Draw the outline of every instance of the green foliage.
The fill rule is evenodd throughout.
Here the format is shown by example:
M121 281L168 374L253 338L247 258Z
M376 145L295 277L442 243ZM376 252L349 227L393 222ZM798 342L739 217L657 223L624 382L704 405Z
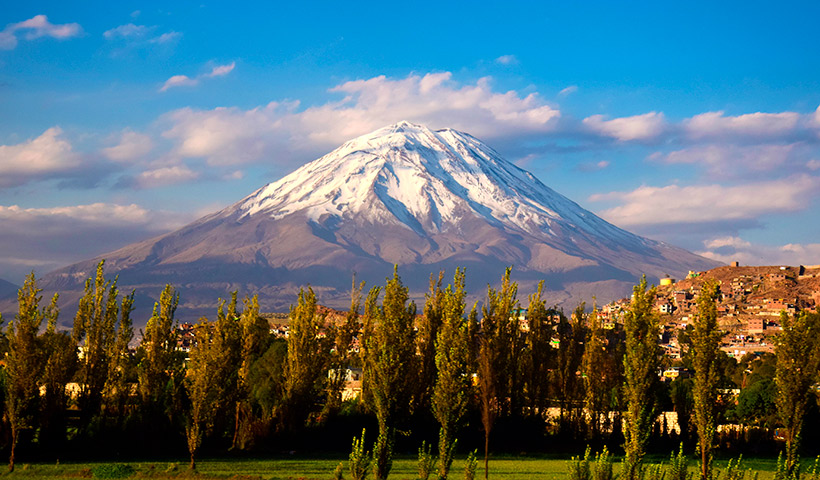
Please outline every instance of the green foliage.
M5 359L6 385L6 410L5 414L11 429L9 471L14 471L15 451L21 430L36 428L35 419L40 406L39 382L43 372L43 354L41 340L37 335L44 319L48 319L49 325L55 323L58 312L56 307L57 295L53 298L51 304L45 308L40 308L39 303L42 298L33 272L25 278L24 285L18 290L18 313L13 321L9 323L7 335L9 351Z
M782 451L778 456L775 470L773 478L775 480L800 480L800 469L799 458L795 465L790 465L788 458L784 458Z
M464 473L464 480L474 480L478 465L477 452L475 449L474 451L469 453L467 458L465 462Z
M408 290L402 283L395 268L393 277L387 281L384 291L384 297L381 308L377 307L379 288L372 289L367 299L365 311L365 324L363 334L364 373L368 381L369 389L379 425L379 436L375 445L376 480L386 479L392 466L392 450L395 425L398 415L408 411L411 401L412 392L408 380L411 376L415 351L415 344L413 340L413 323L416 312L415 304L409 300Z
M365 450L365 435L366 431L363 429L360 438L353 437L351 452L349 456L349 470L352 480L365 480L371 468L373 458L371 454Z
M141 345L142 358L138 366L138 386L144 409L148 410L152 413L169 413L171 398L167 389L169 383L180 366L175 364L176 334L176 326L175 313L179 300L179 295L171 285L166 285L161 293L159 302L155 303L152 316L146 324Z
M428 480L429 476L434 470L437 459L431 454L432 446L425 443L427 442L422 442L422 444L418 451L418 480Z
M553 358L553 348L549 345L554 333L553 318L558 314L553 310L547 309L545 302L542 297L544 288L544 282L540 281L535 293L529 296L529 302L527 312L529 327L529 332L526 337L525 380L530 412L546 412L549 405L550 371Z
M105 464L96 466L91 469L94 478L109 479L126 478L134 475L135 470L130 464Z
M703 284L698 300L698 310L694 323L694 330L691 336L691 350L695 372L693 394L694 402L695 422L699 438L698 445L700 453L700 480L712 480L712 449L716 428L716 412L718 381L717 360L722 333L718 328L716 303L719 292L719 285L714 281L707 281Z
M785 471L788 478L799 476L799 458L798 453L804 416L811 386L815 382L820 358L820 315L803 312L792 318L783 311L781 318L782 331L777 337L775 352L777 358L775 380L778 390L776 403L779 417L784 427L784 434L786 442Z
M623 473L624 480L639 480L642 475L643 458L653 422L656 415L653 392L658 382L659 355L658 338L660 321L652 309L655 296L655 287L647 290L647 280L644 276L638 286L634 287L631 305L624 318L624 325L626 340L624 362L625 379L624 394L627 405L624 421L625 454Z
M344 463L340 462L336 467L334 470L333 475L333 479L336 480L343 480L344 478L343 474L344 470Z
M488 478L489 452L489 437L497 415L505 410L504 405L511 400L509 386L513 383L518 371L518 365L514 363L517 357L511 357L510 352L520 347L512 341L513 335L518 339L519 329L518 315L514 314L517 304L517 283L510 281L511 268L507 268L501 282L501 287L498 291L489 286L487 300L482 308L482 316L480 326L478 357L479 400L482 423L485 435L484 461L485 465L485 478Z
M716 473L715 477L724 480L757 480L758 476L758 472L754 472L750 469L744 469L742 463L742 455L736 460L730 459L725 470Z
M435 357L436 377L433 392L433 412L441 427L439 435L438 474L439 479L447 478L453 459L455 444L454 436L458 423L465 413L471 388L469 381L469 328L464 313L465 308L464 271L456 269L453 285L448 286L441 296L440 305L441 324L438 330L435 345Z
M646 467L644 476L644 480L665 480L666 472L662 463L660 464L650 465Z
M614 461L612 456L605 445L601 452L597 453L595 457L594 465L592 469L592 480L614 480L616 477L613 470Z
M568 463L568 468L569 480L591 480L591 471L590 462L591 448L587 446L583 457L577 456L573 456Z
M118 301L117 279L108 282L104 277L104 260L98 264L95 277L86 280L84 293L79 301L78 310L74 320L72 335L74 342L80 346L82 353L77 378L80 388L78 402L80 408L82 422L86 427L93 417L100 413L105 386L108 379L111 357L117 338L117 325L120 308ZM127 323L133 301L132 297L123 298L122 317L127 319L123 323Z
M323 386L321 382L327 365L327 359L322 343L318 337L319 330L324 324L324 316L317 314L316 298L312 288L300 291L297 306L291 307L288 339L287 361L285 370L283 408L283 423L290 431L303 426Z
M682 442L676 455L674 452L670 455L670 464L667 471L668 475L668 480L688 480L692 477L689 471L688 473L688 459L683 451L683 445Z

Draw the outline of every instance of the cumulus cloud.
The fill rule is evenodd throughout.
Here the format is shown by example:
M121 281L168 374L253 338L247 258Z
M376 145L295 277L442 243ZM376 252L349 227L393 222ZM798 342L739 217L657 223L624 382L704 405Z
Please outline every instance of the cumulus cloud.
M187 182L199 178L199 174L183 164L176 165L162 166L145 170L138 175L135 180L135 186L139 188L153 188Z
M707 174L712 177L734 177L753 176L760 173L768 173L781 170L788 166L791 172L806 168L811 170L811 162L806 162L805 156L811 152L803 145L799 143L776 144L749 146L718 144L701 145L666 153L656 152L649 156L649 160L660 163L669 164L685 164L698 165L705 168Z
M295 152L317 153L336 146L347 140L401 120L413 121L434 128L450 127L465 131L484 139L513 138L555 131L560 112L542 101L535 93L523 96L513 91L495 92L489 78L480 79L474 84L463 85L453 81L449 72L394 79L383 76L346 82L331 88L331 92L344 94L343 100L300 110L298 102L271 103L254 109L220 108L205 111L185 108L167 114L163 119L171 125L162 135L175 142L174 150L180 157L203 157L212 165L239 164L258 160L263 157L277 155L277 159L286 161Z
M77 167L80 163L80 157L74 152L71 144L62 137L62 130L58 127L52 127L36 138L14 145L0 145L0 187L8 186L27 182L35 179L52 177L58 174L67 172Z
M18 33L22 33L25 40L31 40L43 37L48 37L61 40L79 36L84 32L78 23L54 24L50 23L46 15L36 15L30 19L16 23L8 24L4 30L0 31L0 49L12 50L18 45Z
M174 75L164 82L163 86L160 88L160 92L164 92L171 88L178 87L191 87L195 86L199 84L199 80L195 78L191 78L185 75Z
M0 258L0 270L9 281L20 278L34 267L38 268L38 273L43 273L67 264L86 259L103 251L111 251L133 242L152 237L179 227L192 220L192 216L160 211L153 211L135 204L124 205L105 203L95 203L84 205L62 206L47 208L22 208L18 206L0 206L0 222L4 226L0 231L0 249L4 256Z
M227 75L235 69L235 62L225 65L220 65L212 67L211 71L197 76L198 77L191 78L185 75L175 75L169 78L158 91L164 92L171 88L178 87L190 87L197 86L200 82L201 79L219 77Z
M608 121L604 115L594 115L584 119L583 123L590 131L622 141L646 141L655 139L663 133L666 127L666 124L663 113L653 111L646 114L617 118Z
M760 112L735 116L725 116L723 111L716 111L697 115L683 122L684 129L690 137L696 139L734 137L779 138L794 132L798 127L802 116L796 112L766 113Z
M518 59L513 55L502 55L495 59L495 62L502 65L513 65L518 64Z
M146 156L153 148L153 141L150 136L127 129L119 134L118 141L116 145L102 149L103 155L109 159L118 162L128 162Z
M733 186L724 186L716 184L684 186L672 185L661 187L642 186L630 192L616 192L592 195L590 201L608 201L622 204L598 213L616 225L627 227L670 224L696 224L728 221L751 220L767 214L799 211L807 207L807 199L815 195L820 185L820 178L806 175L802 175L784 179Z
M744 265L816 265L820 256L820 243L775 245L754 244L736 236L707 239L703 243L704 248L696 253L709 258L726 263L737 261Z

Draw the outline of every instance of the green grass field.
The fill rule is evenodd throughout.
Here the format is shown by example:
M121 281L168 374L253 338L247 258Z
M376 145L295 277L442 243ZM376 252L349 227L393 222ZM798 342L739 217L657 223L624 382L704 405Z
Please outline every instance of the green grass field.
M187 463L181 460L178 464L159 463L127 463L135 472L128 478L197 478L203 480L214 478L293 480L327 480L332 478L332 472L342 459L289 458L285 459L255 460L203 460L199 462L197 472L192 474L187 468ZM490 478L504 480L567 479L567 459L501 457L490 459ZM110 475L112 463L86 463L53 465L38 464L18 465L16 472L1 475L8 478L35 479L76 478L116 478ZM412 458L400 458L395 460L390 478L398 480L416 480L417 459ZM769 480L773 477L774 459L749 459L744 461L745 466L760 472L759 480ZM458 480L463 479L464 457L460 457L455 460L450 478ZM476 477L483 480L483 463L480 463ZM717 468L724 468L726 461L716 461ZM690 471L694 471L696 463L690 460ZM616 474L619 467L616 463Z

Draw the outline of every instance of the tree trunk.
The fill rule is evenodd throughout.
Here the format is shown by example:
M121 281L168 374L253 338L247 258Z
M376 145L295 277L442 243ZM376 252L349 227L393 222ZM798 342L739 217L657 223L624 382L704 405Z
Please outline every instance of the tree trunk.
M485 430L485 453L484 457L485 469L485 480L488 479L488 463L489 441L489 431Z
M18 438L19 433L18 428L12 427L12 437L10 449L10 455L8 469L9 473L14 471L15 450Z

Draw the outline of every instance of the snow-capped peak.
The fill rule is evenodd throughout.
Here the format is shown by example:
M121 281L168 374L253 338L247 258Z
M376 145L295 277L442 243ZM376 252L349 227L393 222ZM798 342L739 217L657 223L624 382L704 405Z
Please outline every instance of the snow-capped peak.
M289 175L258 190L235 206L242 217L262 214L280 218L299 212L316 222L332 217L345 218L354 217L374 222L397 222L421 234L439 233L454 228L467 216L477 216L504 229L538 235L555 235L556 227L565 234L580 230L598 236L628 238L633 241L639 238L607 223L541 183L534 176L504 159L495 151L470 135L451 129L433 131L424 126L402 121L348 141L330 153L303 166Z

